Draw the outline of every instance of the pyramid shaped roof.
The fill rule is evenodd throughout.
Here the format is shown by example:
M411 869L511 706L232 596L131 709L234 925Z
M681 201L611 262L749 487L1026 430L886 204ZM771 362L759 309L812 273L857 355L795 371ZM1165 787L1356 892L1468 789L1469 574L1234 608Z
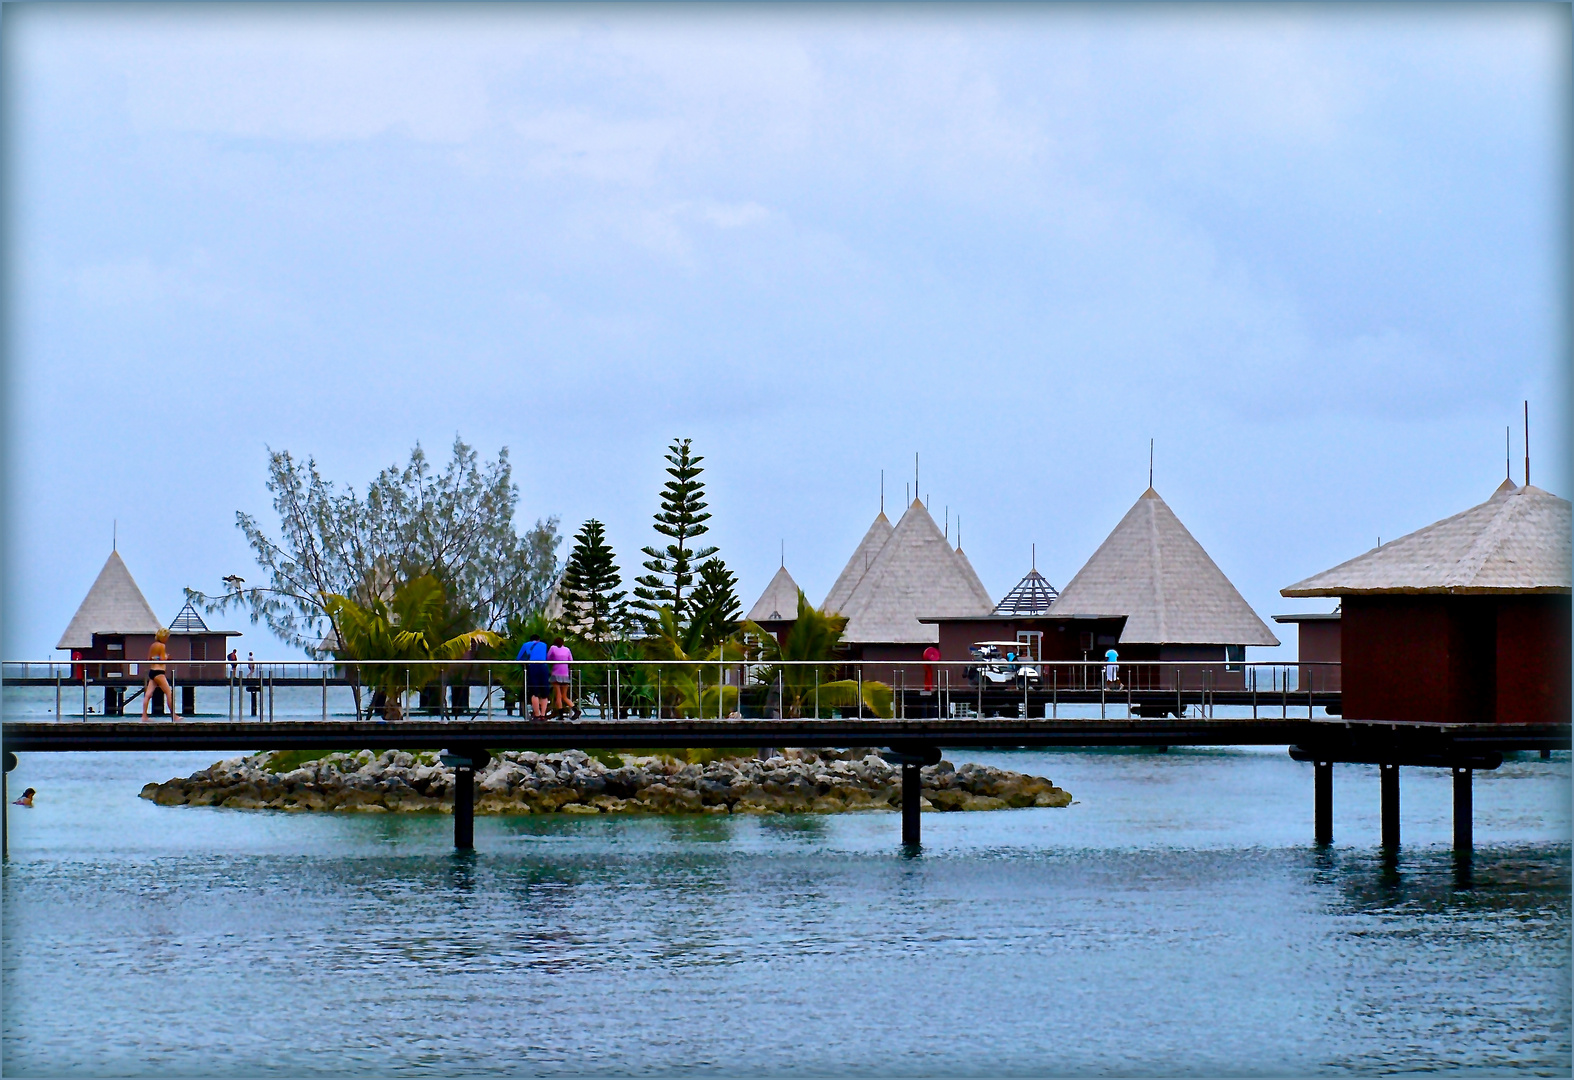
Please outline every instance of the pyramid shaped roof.
M1281 590L1285 596L1329 596L1406 593L1512 594L1516 593L1571 593L1571 503L1534 486L1516 487L1506 480L1486 502L1434 523Z
M1122 643L1278 645L1277 639L1152 487L1145 491L1091 557L1066 586L1052 608L1052 614L1127 614Z
M1059 596L1058 592L1034 567L1019 582L994 608L993 615L1041 615L1046 613Z
M59 641L57 649L91 648L94 634L155 634L162 625L135 582L117 551L113 550Z
M190 602L188 601L170 624L169 628L172 634L204 634L209 632L209 628Z
M820 608L827 613L846 613L846 606L854 591L894 531L883 510L876 517L831 588Z
M782 565L771 579L763 593L749 611L746 618L755 622L793 620L797 617L799 588L789 572Z
M964 556L959 558L922 503L915 499L865 572L839 612L849 618L844 640L853 643L937 643L938 626L918 622L919 617L962 617L987 615L994 604Z

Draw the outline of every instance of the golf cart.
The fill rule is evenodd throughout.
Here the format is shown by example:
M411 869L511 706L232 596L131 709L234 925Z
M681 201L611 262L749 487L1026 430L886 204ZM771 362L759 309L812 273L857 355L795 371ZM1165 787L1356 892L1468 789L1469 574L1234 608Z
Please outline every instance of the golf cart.
M1041 678L1039 666L1024 650L1024 643L1017 641L987 641L973 644L969 649L970 656L979 663L968 669L968 678L976 684L981 680L985 687L1022 686L1037 683Z

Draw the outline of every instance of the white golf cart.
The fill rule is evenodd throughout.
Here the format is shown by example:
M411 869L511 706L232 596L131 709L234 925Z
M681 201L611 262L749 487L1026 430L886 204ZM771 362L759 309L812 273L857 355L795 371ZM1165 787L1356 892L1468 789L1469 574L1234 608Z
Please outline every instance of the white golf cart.
M985 687L1022 686L1037 683L1041 677L1039 666L1026 651L1024 643L1019 641L986 641L974 643L969 649L970 656L978 662L976 667L968 668L968 677L976 684L981 679Z

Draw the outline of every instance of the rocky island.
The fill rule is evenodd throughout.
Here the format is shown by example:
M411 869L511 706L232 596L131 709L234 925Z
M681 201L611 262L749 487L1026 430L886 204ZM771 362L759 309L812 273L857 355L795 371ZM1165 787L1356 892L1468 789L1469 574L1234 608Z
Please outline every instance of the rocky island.
M477 775L477 814L826 813L859 810L900 810L902 787L901 768L886 761L872 747L847 750L791 750L770 759L724 758L695 764L667 756L621 756L609 753L501 751ZM431 752L361 750L300 761L298 754L267 752L224 760L188 776L146 786L140 795L160 805L220 806L229 808L366 812L452 812L454 773ZM1072 796L1044 778L967 762L959 768L943 760L922 770L923 810L952 811L1067 806Z

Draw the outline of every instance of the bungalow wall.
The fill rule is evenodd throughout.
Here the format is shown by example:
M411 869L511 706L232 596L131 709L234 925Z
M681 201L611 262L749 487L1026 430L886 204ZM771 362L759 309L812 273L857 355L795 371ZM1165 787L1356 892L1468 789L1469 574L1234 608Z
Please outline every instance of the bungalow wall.
M1461 723L1518 722L1567 722L1570 714L1570 601L1568 596L1515 596L1384 595L1344 597L1341 657L1344 676L1344 716L1357 719Z

